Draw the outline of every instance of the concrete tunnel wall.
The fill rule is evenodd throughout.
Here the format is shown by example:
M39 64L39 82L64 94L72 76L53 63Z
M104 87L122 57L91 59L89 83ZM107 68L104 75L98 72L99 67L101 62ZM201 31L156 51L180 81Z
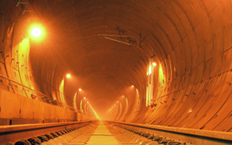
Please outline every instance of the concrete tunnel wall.
M33 71L37 71L42 75L46 73L50 75L49 69L45 72L31 68L30 57L30 50L32 46L31 41L27 34L28 28L30 21L30 15L21 15L25 8L21 7L16 7L17 1L13 1L9 2L5 1L1 1L0 5L1 9L1 21L0 25L1 35L0 33L1 41L1 58L0 69L1 73L0 98L0 125L10 125L21 124L42 123L59 122L74 121L81 121L90 119L90 113L87 115L66 107L64 108L57 100L60 94L59 90L57 89L59 85L58 82L54 82L55 86L49 83L40 78L33 73Z
M156 124L160 125L191 128L224 131L231 131L231 83L231 32L232 28L231 19L231 2L227 1L220 2L204 1L198 3L197 1L185 2L181 1L177 2L176 1L171 4L174 7L169 11L162 12L166 19L160 22L160 27L165 27L159 29L159 35L163 35L163 40L157 39L155 35L153 43L161 49L156 54L159 64L162 65L165 77L164 86L157 84L155 95L159 89L163 90L160 94L155 96L154 102L154 106L149 108L145 107L144 102L145 97L143 95L140 101L143 101L140 110L132 120L130 119L133 114L127 117L126 121L143 123ZM119 111L112 120L117 120L122 121L119 116ZM153 3L149 3L151 8ZM139 90L145 90L140 87ZM158 69L159 67L153 68Z
M176 1L171 4L171 9L161 13L165 19L154 25L160 27L156 35L163 35L162 40L154 36L154 41L150 43L158 47L156 54L158 65L154 68L156 72L161 64L164 74L164 86L160 82L154 89L154 98L152 107L145 107L145 95L144 87L140 87L139 90L142 90L140 101L142 103L138 112L131 111L125 119L120 113L120 109L116 109L116 113L110 115L109 119L119 121L133 122L155 124L167 126L183 127L190 128L212 130L231 132L231 94L232 56L231 46L232 42L232 37L231 33L232 23L231 18L229 18L232 14L230 1L217 2L207 1ZM143 12L145 16L148 16L153 6L151 1L148 8L150 11ZM169 7L161 2L157 7ZM159 74L153 79L159 79ZM132 102L131 106L136 106Z
M51 33L59 28L57 35L63 36L48 40L39 46L33 45L30 54L31 73L21 69L25 63L25 58L19 58L18 66L19 70L15 74L12 66L13 50L16 45L21 42L23 36L17 35L12 36L12 30L19 33L26 30L25 22L30 14L22 15L23 7L15 7L18 1L1 1L1 61L1 74L30 87L32 86L37 90L42 92L51 98L53 91L57 97L57 90L64 74L74 66L71 59L71 50L64 51L58 46L59 44L63 47L71 47L71 42L69 45L65 44L70 42L66 37L70 36L64 29L75 27L80 33L76 34L78 38L88 39L75 45L86 48L92 47L96 45L97 50L91 50L91 55L94 59L96 55L102 55L106 52L98 48L111 45L111 42L101 40L101 44L96 43L101 39L91 39L92 33L96 35L100 33L103 28L100 22L103 11L106 22L104 22L108 27L104 28L109 34L114 32L115 27L127 28L126 35L137 35L137 30L147 37L142 43L143 51L130 47L130 50L123 50L123 54L119 51L114 50L116 55L125 55L129 58L120 57L129 63L120 64L121 69L116 72L123 77L119 80L120 87L120 94L126 96L120 99L115 108L109 114L108 119L118 121L145 123L179 127L222 131L231 132L232 110L231 106L232 100L231 90L232 78L232 4L230 0L216 1L207 0L199 1L174 0L174 1L109 1L94 2L93 0L87 2L83 1L76 2L66 1L57 1L57 3L42 1L34 1L35 9L44 22L52 18L52 22L46 24L50 29ZM146 107L146 95L147 69L148 60L154 55L154 61L158 64L154 68L154 92L152 106ZM19 86L18 90L8 86L8 82L2 78L2 83L1 88L22 95L27 95L21 92ZM75 70L77 75L82 76L89 71L78 64L79 69ZM85 52L81 52L79 57L75 61L85 62ZM69 96L74 96L75 90L66 88L65 93ZM67 105L72 106L72 97L66 98ZM73 15L70 7L75 8L77 14ZM22 79L26 73L31 80ZM114 43L114 48L121 47L121 44ZM74 23L75 18L80 18L78 24ZM80 98L78 98L77 108L80 108ZM134 87L126 90L125 87L130 87L133 83ZM136 97L136 88L139 93L139 97ZM123 11L119 14L114 13L119 10ZM132 70L128 65L135 66ZM128 101L128 107L126 104L125 97ZM54 34L49 34L50 37L54 37ZM129 75L123 74L130 71ZM25 29L20 27L21 23ZM62 15L59 14L62 8ZM69 16L67 20L63 18ZM47 49L39 49L41 47ZM55 45L47 44L51 43Z

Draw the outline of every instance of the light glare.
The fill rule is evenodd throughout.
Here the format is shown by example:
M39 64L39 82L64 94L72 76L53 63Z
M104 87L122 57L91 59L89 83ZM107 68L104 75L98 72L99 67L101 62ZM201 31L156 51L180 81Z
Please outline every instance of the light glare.
M68 74L67 73L66 78L71 78L71 76L72 75Z
M39 38L42 34L42 29L41 28L37 26L38 27L34 27L31 29L31 33L32 37L37 38Z
M149 68L149 74L148 72L149 76L152 72L152 69L150 65Z

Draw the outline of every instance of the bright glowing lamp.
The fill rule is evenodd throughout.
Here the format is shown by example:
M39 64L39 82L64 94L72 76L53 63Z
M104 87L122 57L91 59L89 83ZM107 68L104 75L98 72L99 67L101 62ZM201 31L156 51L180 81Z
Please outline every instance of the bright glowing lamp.
M154 67L155 66L158 65L154 62L152 63Z
M79 91L82 91L81 87L80 89L79 87Z
M43 32L41 27L37 26L33 26L35 27L32 27L30 33L32 37L37 38L41 37Z
M191 109L187 112L190 113L192 112L192 109Z
M71 76L72 75L68 74L67 73L66 78L71 78Z

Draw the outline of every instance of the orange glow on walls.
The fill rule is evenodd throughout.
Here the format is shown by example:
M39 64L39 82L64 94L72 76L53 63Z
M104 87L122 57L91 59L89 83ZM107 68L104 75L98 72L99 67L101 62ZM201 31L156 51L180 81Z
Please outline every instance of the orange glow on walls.
M64 78L61 82L61 83L59 87L59 90L60 94L59 92L60 96L60 100L64 107L65 105L66 107L66 104L63 92L64 90Z

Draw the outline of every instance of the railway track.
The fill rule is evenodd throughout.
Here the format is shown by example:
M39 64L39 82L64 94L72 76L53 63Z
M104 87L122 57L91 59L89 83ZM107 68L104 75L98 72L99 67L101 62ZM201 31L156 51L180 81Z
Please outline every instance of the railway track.
M166 127L162 126L141 124L107 121L103 122L95 121L85 121L83 122L57 123L35 124L22 125L6 126L0 127L0 145L67 145L120 145L130 145L134 144L141 145L193 145L221 145L228 144L232 145L232 133L225 132L211 131L192 129L170 127Z
M232 145L232 133L228 132L213 131L205 130L191 129L185 128L169 127L156 125L140 124L133 123L115 122L107 122L117 127L127 130L132 133L131 136L133 136L133 134L144 137L144 139L148 139L156 142L159 144L166 144L181 145L185 144L204 145L222 145L227 144Z
M23 142L21 143L22 145L25 141L25 145L29 138L30 139L36 138L42 141L44 141L52 139L56 137L61 136L64 134L66 134L73 131L86 126L94 122L92 121L85 121L81 122L76 122L56 123L48 123L32 124L20 125L16 125L0 126L0 145L13 145L17 143L18 142Z

